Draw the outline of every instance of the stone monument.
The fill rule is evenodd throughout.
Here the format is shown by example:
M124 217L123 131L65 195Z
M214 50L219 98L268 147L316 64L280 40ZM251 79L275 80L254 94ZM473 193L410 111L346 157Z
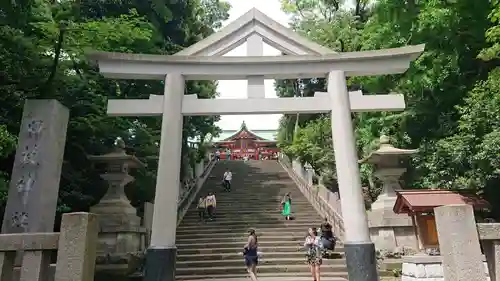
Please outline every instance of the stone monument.
M2 226L2 233L39 232L53 232L58 196L60 178L64 153L69 112L67 108L55 100L27 100L25 103L16 154L13 167L7 203Z
M378 149L372 152L365 158L359 161L361 163L373 164L375 167L375 176L382 181L382 190L376 201L371 206L371 210L368 214L370 234L378 250L394 251L398 248L403 247L409 247L414 248L416 244L416 240L411 218L403 214L395 214L393 208L397 197L395 190L402 189L399 181L400 177L406 172L406 168L401 167L404 159L418 152L418 150L399 149L390 144L389 137L382 135L380 138L380 145Z
M69 116L69 110L56 100L26 100L24 107L16 153L11 178L2 226L2 234L13 233L53 232L57 205L59 186L63 160ZM50 256L47 252L35 257L43 268L48 268L50 261ZM23 255L17 255L15 265L21 265Z
M105 180L108 184L108 190L98 204L90 208L90 211L98 215L100 226L97 263L99 271L106 271L108 266L111 269L121 269L115 272L122 270L121 274L128 274L137 269L138 264L145 247L145 238L146 230L141 225L141 218L137 215L137 211L130 203L125 193L124 187L135 179L129 174L129 170L133 168L141 168L145 165L133 155L128 155L125 150L125 143L121 138L117 138L115 142L115 148L113 152L104 155L94 156L88 156L89 160L106 165L106 172L101 174L101 178Z

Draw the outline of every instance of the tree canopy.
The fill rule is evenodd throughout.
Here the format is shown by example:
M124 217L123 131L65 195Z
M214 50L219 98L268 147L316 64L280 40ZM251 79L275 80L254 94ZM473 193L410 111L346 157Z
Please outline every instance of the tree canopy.
M389 135L394 145L403 148L419 148L419 153L408 166L408 171L404 178L404 186L408 188L424 188L471 189L482 195L493 204L496 216L500 216L499 137L499 82L500 69L498 69L500 12L499 1L414 1L382 0L374 2L356 0L354 6L337 0L282 0L282 9L291 16L291 28L313 40L340 52L378 49L420 44L426 44L425 52L414 62L405 74L368 77L354 77L348 79L348 88L362 89L365 94L388 93L395 92L404 94L407 106L404 112L363 113L353 115L359 158L363 157L377 146L377 140L381 134ZM311 163L318 173L330 175L334 184L337 176L330 172L335 163L332 145L328 143L331 137L329 116L319 115L303 116L286 116L281 120L279 136L280 145L289 156ZM310 95L307 89L320 87L321 92L326 90L324 79L314 79L306 81L277 81L276 86L279 96ZM372 177L372 168L364 164L361 169L363 183L371 190L377 190L380 184Z
M172 54L196 42L214 32L228 16L229 4L223 1L215 0L170 1L164 0L141 1L135 0L14 0L0 2L0 60L2 65L0 73L0 205L4 205L14 155L21 116L25 99L56 99L70 109L70 114L59 198L59 211L77 211L86 210L100 199L107 188L106 183L99 179L99 173L86 158L90 154L101 154L109 152L115 138L120 137L127 143L129 151L148 164L148 168L136 172L136 181L128 186L127 193L135 206L153 198L156 178L156 162L149 157L158 155L161 118L119 118L106 116L107 98L143 98L163 92L163 81L105 79L98 73L97 68L86 60L83 52L90 50L159 54ZM183 136L183 168L199 160L186 144L189 138L217 133L218 128L214 124L219 117L185 117ZM196 93L202 98L212 98L216 96L216 83L212 81L189 81L186 86L186 93Z

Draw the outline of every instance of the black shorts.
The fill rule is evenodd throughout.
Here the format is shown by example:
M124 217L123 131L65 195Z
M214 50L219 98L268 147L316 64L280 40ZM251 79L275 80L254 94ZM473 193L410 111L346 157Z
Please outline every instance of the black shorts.
M246 266L249 267L253 265L258 265L258 256L251 256L245 255L244 259L245 263Z

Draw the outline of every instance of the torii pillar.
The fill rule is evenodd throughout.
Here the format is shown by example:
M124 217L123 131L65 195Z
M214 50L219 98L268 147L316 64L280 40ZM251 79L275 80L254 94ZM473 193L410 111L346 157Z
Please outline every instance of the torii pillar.
M159 281L166 280L171 281L175 278L176 248L175 242L176 236L177 215L181 164L183 117L181 112L185 86L185 81L183 75L175 74L168 74L165 79L165 94L163 94L161 135L157 178L156 183L153 218L152 220L153 228L151 235L150 246L147 251L146 256L146 263L144 280L155 280Z

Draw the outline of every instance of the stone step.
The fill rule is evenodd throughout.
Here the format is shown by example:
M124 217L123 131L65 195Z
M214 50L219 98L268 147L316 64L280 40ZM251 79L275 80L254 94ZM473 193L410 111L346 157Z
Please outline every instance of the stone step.
M267 203L277 202L280 203L286 191L273 191L263 192L255 188L248 187L248 191L242 192L237 192L233 191L229 192L212 192L215 194L217 201L221 201L227 203L235 202L237 200L244 202L251 202L255 201L262 200ZM292 204L296 202L308 202L306 198L301 194L293 194L292 192L291 196L292 200ZM198 193L198 198L205 195L205 192ZM253 193L260 193L257 195Z
M256 201L252 203L242 202L238 202L228 203L224 204L218 201L217 202L217 208L222 209L222 208L226 209L230 209L230 208L238 210L241 209L250 209L254 208L265 209L278 209L279 211L281 204L278 202L264 204L266 203L260 203ZM301 209L305 209L312 208L311 204L308 202L303 202L305 203L293 204L291 205L292 209L301 208ZM195 209L194 207L193 205L193 209Z
M241 259L242 257L241 249L239 249L239 252L221 253L215 253L193 254L182 254L177 255L177 261L190 261L213 260L224 260ZM261 252L262 258L265 259L303 259L305 254L303 251L294 251L292 252ZM337 251L330 255L330 259L342 260L344 255L342 246L335 250Z
M318 217L315 219L298 218L296 219L287 221L284 217L280 218L263 218L259 220L243 220L225 219L221 219L217 217L215 220L202 222L198 219L199 220L192 220L182 221L179 227L194 227L199 228L201 227L224 226L230 227L235 226L246 225L250 226L269 225L282 225L286 226L293 225L306 225L309 227L314 226L319 227L323 221Z
M221 241L217 240L217 241L206 243L201 242L191 243L177 243L176 245L178 249L182 249L201 248L199 249L208 248L210 249L215 248L232 247L236 247L240 246L242 248L245 243L246 242L242 243L238 241ZM284 239L276 241L259 241L259 246L264 248L276 245L285 246L292 246L303 247L303 241L286 240L282 240Z
M257 200L251 200L253 201L248 200L242 201L234 200L228 201L224 201L217 199L217 206L220 207L224 206L225 207L232 207L236 206L242 208L266 207L271 207L278 208L281 206L280 201L268 201L268 202ZM305 201L293 202L291 206L294 207L298 207L311 206L310 202L309 201L303 200ZM198 206L195 204L191 206L191 208L195 208Z
M244 213L224 213L219 212L217 215L217 220L248 220L252 219L257 220L265 219L269 218L274 219L284 219L280 211L277 210L271 213L252 213L248 214ZM299 213L294 213L295 221L303 218L307 219L316 218L320 217L315 211L311 210L306 212L303 211ZM198 212L193 210L193 211L187 213L183 218L182 222L187 221L194 220L198 221L199 217Z
M232 207L222 206L218 205L216 209L216 213L227 214L264 214L269 213L280 214L281 212L279 206L275 207L271 206L265 207L258 207L260 206L242 208L234 206ZM320 216L316 213L315 215L315 209L311 205L307 206L304 205L300 207L294 206L291 207L291 212L295 214L301 214L305 213L309 215L313 215ZM193 208L194 209L189 209L187 213L190 214L197 213L197 209Z
M225 233L226 235L229 233L247 233L249 226L243 226L233 227L228 229L215 226L209 228L205 227L197 228L193 227L189 228L177 229L177 236L182 236L191 235L194 233L206 234L208 238L212 233ZM273 226L262 227L262 226L254 228L258 234L263 235L279 234L286 235L299 233L306 233L309 226L305 227L302 225L293 225L286 227L280 227L277 225L271 225Z
M264 214L269 213L280 214L282 210L278 205L272 205L268 206L262 205L249 206L239 205L234 205L230 206L226 205L217 205L215 209L216 213L229 214L240 213L238 214L245 213L258 213L253 210L261 210L258 214ZM301 214L306 213L313 216L315 209L311 205L307 205L297 206L291 205L291 212L297 214ZM197 208L193 208L188 210L189 213L198 213ZM317 212L314 216L318 216Z
M212 237L208 237L200 235L199 237L187 237L177 238L176 243L186 244L189 243L203 243L207 242L207 243L215 241L223 243L228 242L232 242L247 243L247 238L246 234L236 235L232 233L226 236ZM274 235L259 235L258 238L259 243L262 242L272 242L279 243L284 240L302 242L305 240L306 233L303 233L303 235L288 235L284 236Z
M183 240L191 242L199 241L203 239L207 239L221 241L236 239L246 242L246 238L248 234L246 230L245 232L217 233L212 233L211 235L207 235L202 233L196 233L194 232L188 235L177 235L177 241ZM305 239L307 234L303 231L296 233L287 233L283 235L278 234L273 232L266 232L265 230L262 232L257 232L258 237L259 241L270 240L279 241L283 239Z
M193 236L199 233L194 230L186 232L177 232L176 237L178 239L187 239L195 237L200 237L201 240L203 236L208 239L215 240L222 236L241 237L246 237L248 234L248 229L241 229L239 230L231 231L231 235L228 235L228 232L223 232L211 233L209 236L208 233L210 232L200 233L199 232L200 236ZM287 237L292 237L297 236L302 237L306 235L306 230L300 229L291 231L283 232L268 231L264 229L257 230L257 235L262 236L273 236L282 235L283 239L287 239ZM202 235L206 233L206 236Z
M319 226L321 223L321 221L314 221L310 223L304 222L303 221L283 220L281 221L277 220L273 222L266 222L266 221L254 223L240 222L233 222L230 224L224 224L228 229L225 231L234 231L234 229L249 228L259 229L274 228L281 226L284 232L288 227L297 228L302 228L305 232L309 228L313 226ZM215 221L210 221L202 225L185 225L181 224L177 229L179 231L194 229L203 229L205 230L220 229L221 225L217 223L216 219Z
M248 187L244 188L249 188L244 191L233 191L227 192L223 191L219 192L213 192L217 200L222 202L229 203L234 202L237 200L244 202L250 202L262 200L268 203L277 202L279 203L283 197L287 191L279 190L263 192L263 191L256 188ZM290 195L292 198L292 204L296 202L308 202L306 197L300 193L291 193ZM198 195L198 198L205 195L205 191L201 191Z
M207 275L230 274L237 274L246 273L246 269L242 259L241 266L224 266L202 267L178 268L176 270L176 274L181 276L192 275L200 275L198 274ZM310 272L309 266L305 264L301 265L263 265L257 267L257 273L273 273L286 272L290 273L303 272ZM321 272L343 272L347 269L345 265L330 265L321 268Z
M187 247L189 248L178 247L177 251L179 255L207 254L236 254L241 255L244 244L237 243L233 244L226 244L222 247L212 248L205 248ZM294 253L305 253L304 247L301 245L289 245L285 246L279 245L271 245L264 247L259 247L259 251L263 253L264 257L266 256L266 253L283 252ZM337 246L334 252L342 253L345 249L341 246Z
M278 273L258 273L257 276L259 281L311 281L311 272L280 272ZM176 281L193 280L200 280L223 281L249 281L248 273L240 273L238 274L221 274L213 275L215 274L207 275L180 275L176 274ZM348 276L347 272L321 272L321 281L346 281Z
M222 218L234 218L237 220L256 218L282 218L281 211L280 209L276 208L272 210L265 210L262 212L255 212L254 210L255 208L244 210L241 209L225 210L219 208L215 210L215 216ZM320 214L319 216L311 206L307 210L297 210L292 208L293 217L298 218L320 218ZM186 212L185 217L183 218L190 219L198 218L198 211L195 209Z
M217 267L226 266L235 267L242 266L244 263L243 255L238 258L233 259L215 260L201 260L179 261L177 262L176 267L178 269L184 268L203 267ZM267 258L265 257L259 258L259 267L267 265L279 266L281 265L285 266L292 265L302 265L307 264L306 261L305 256L298 258ZM345 259L323 259L323 263L322 265L326 267L334 265L345 265Z
M248 187L248 190L244 192L233 192L235 191L221 193L216 191L211 193L215 194L217 201L221 201L227 203L239 201L244 202L253 202L258 201L261 199L266 203L281 202L282 199L285 193L289 193L286 191L270 191L264 192L258 188ZM292 200L292 205L295 201L300 202L308 202L307 198L300 194L291 194ZM198 198L206 194L203 192L198 194ZM252 194L254 193L261 193L258 195Z

